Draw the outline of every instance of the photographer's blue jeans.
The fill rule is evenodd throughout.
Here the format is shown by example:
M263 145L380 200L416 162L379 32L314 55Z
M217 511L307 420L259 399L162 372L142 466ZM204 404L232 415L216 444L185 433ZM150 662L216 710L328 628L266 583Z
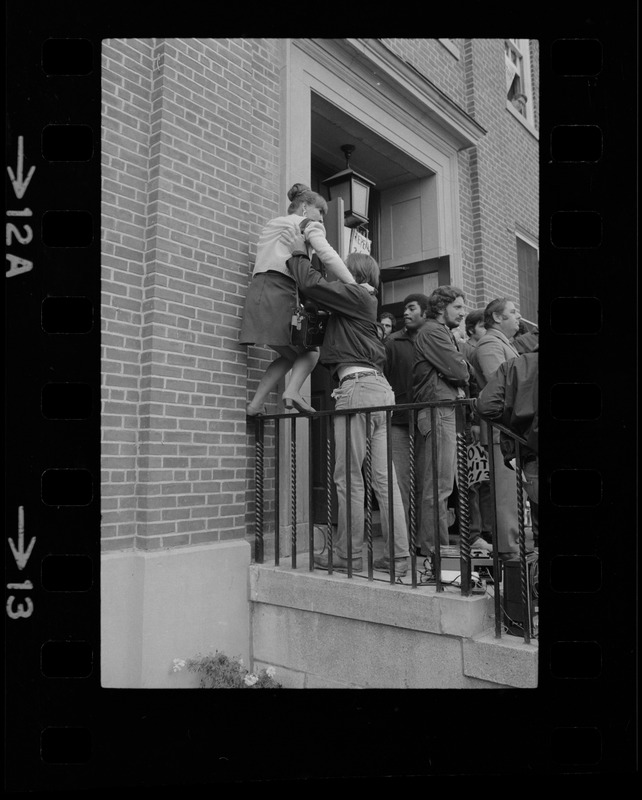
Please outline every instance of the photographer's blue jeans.
M350 494L352 559L361 557L364 540L364 510L365 490L362 469L366 455L366 414L355 414L350 416L350 452L349 465L351 488ZM388 488L386 411L378 411L370 414L372 486L379 505L382 532L386 548L385 555L389 553L388 545L390 534ZM395 402L394 394L386 379L374 374L347 381L333 392L336 403L336 410L391 405ZM338 526L336 551L341 558L348 558L347 502L346 417L341 415L334 418L335 454L334 478L338 500ZM407 530L402 500L393 463L391 467L394 551L395 559L409 556Z
M428 555L434 551L435 543L435 527L434 516L435 510L433 481L437 481L439 522L439 539L441 545L449 545L448 526L448 499L453 491L456 469L456 424L455 407L436 407L436 426L437 460L433 462L433 435L431 419L431 409L422 409L417 416L417 425L424 438L424 480L420 527L418 545L423 555Z

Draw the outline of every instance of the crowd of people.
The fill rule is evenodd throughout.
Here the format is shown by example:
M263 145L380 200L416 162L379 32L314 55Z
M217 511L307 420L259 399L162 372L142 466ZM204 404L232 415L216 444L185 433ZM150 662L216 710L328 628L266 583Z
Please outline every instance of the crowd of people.
M244 317L241 342L268 344L279 356L268 368L248 409L249 417L261 413L268 394L288 371L292 371L283 397L285 406L304 412L314 410L300 395L301 385L319 359L338 383L333 395L336 410L441 401L446 403L411 414L400 408L391 417L392 465L389 471L386 412L371 412L368 419L364 413L334 415L335 456L334 479L338 501L338 524L331 564L327 552L313 557L316 568L360 572L363 565L366 442L371 442L370 479L380 512L385 554L374 562L374 568L401 577L409 570L409 535L411 512L417 522L416 555L428 558L433 554L437 535L442 546L450 544L448 504L457 482L457 418L454 399L475 398L466 411L471 549L488 553L491 548L492 511L488 450L493 449L497 551L503 561L518 554L518 513L515 470L519 470L512 439L495 431L491 436L485 420L497 421L527 441L522 454L523 486L530 503L535 545L538 537L538 460L537 415L538 332L520 329L520 315L513 301L504 297L492 300L483 310L466 311L464 291L452 285L439 286L430 295L412 294L404 299L403 327L395 332L396 320L389 313L378 315L379 266L373 257L363 253L350 253L344 263L326 241L322 221L326 201L299 183L290 190L290 215L271 222L262 235ZM298 291L330 313L321 349L294 349L289 342L290 309ZM415 456L415 505L412 509L411 475L408 453L412 436ZM328 261L326 276L313 267L311 248ZM315 225L300 225L308 217Z

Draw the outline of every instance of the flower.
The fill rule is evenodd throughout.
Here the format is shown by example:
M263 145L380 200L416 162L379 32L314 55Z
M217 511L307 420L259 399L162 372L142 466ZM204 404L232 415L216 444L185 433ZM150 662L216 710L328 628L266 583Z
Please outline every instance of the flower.
M200 688L259 688L274 689L283 687L273 677L276 671L273 666L252 672L243 664L243 659L238 656L230 657L219 651L204 653L199 653L194 657L186 659L178 658L173 660L173 671L178 672L185 668L189 672L198 674Z

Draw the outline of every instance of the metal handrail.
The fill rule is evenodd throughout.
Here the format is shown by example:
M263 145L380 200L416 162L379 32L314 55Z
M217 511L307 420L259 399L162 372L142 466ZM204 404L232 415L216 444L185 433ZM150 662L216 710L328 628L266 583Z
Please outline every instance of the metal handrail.
M297 423L307 424L311 441L312 423L316 419L346 416L346 446L350 441L350 419L359 414L364 414L368 422L372 413L385 411L388 434L387 469L391 475L392 459L390 425L393 412L408 411L413 427L419 410L429 408L431 412L433 431L435 427L436 408L455 406L457 414L457 477L459 501L458 512L460 543L461 592L465 597L473 594L468 499L468 486L464 416L465 408L474 406L474 400L467 398L451 400L317 411L307 414L287 412L262 415L253 418L256 440L256 466L255 561L263 564L264 557L265 429L267 423L274 423L274 453L277 466L281 457L280 433L284 424L290 431L289 463L290 467L291 543L291 565L297 567ZM527 441L496 421L481 417L491 429L490 443L493 427L515 441L517 454L516 487L518 501L520 578L521 582L525 642L529 643L534 632L530 617L529 586L526 558L523 502L521 480L522 453ZM495 631L497 638L502 636L503 615L499 588L503 565L499 559L497 544L497 512L495 498L494 449L491 445L488 449L492 510L493 574L495 605ZM410 472L409 541L412 588L417 588L417 556L415 548L417 523L414 504L417 493L414 442L411 435L408 455ZM370 440L369 434L366 442L364 539L368 553L368 580L374 580L373 572ZM327 500L327 545L331 562L333 550L331 497L332 485L331 436L326 439L325 466L325 489ZM439 529L439 505L435 496L435 533L433 569L436 592L443 591ZM279 565L280 540L279 471L278 465L275 471L275 565ZM392 482L388 481L390 583L394 583L394 521L392 517ZM309 569L313 571L314 527L311 499L308 511L309 535ZM312 488L312 448L308 452L308 479ZM351 566L351 537L348 536L348 561ZM351 502L346 507L348 527L350 524ZM346 495L350 497L350 478L348 469ZM433 474L433 489L436 493L436 478ZM432 437L433 449L437 446L436 437ZM350 460L349 448L346 447L346 460ZM348 578L354 577L348 565Z

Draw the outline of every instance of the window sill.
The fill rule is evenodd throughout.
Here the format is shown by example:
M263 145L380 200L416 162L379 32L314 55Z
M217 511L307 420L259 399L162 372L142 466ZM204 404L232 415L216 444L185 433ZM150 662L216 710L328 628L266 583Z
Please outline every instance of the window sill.
M519 113L508 100L506 103L506 108L526 129L535 139L539 141L539 132L535 128L523 115Z

